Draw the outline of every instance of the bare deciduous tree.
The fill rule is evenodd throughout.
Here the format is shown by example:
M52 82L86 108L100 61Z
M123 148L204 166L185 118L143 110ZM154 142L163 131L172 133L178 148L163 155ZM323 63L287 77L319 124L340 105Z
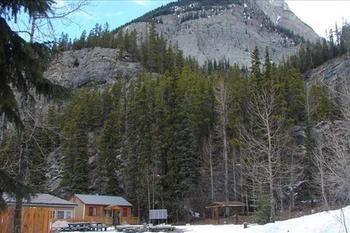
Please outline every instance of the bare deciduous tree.
M276 188L275 179L279 164L281 131L281 125L278 118L276 116L276 109L275 94L273 89L268 90L263 90L253 95L249 107L249 113L252 120L252 129L246 129L243 137L248 154L245 159L245 166L249 173L253 182L253 190L256 183L259 192L262 193L267 191L269 195L270 201L271 220L273 220L275 216L275 208L276 202L274 193Z
M229 176L228 159L228 155L229 145L227 133L228 117L228 108L227 110L228 100L227 91L225 85L225 81L226 80L223 79L219 80L218 85L216 89L216 99L218 103L217 111L219 115L220 121L220 129L219 129L222 140L223 149L222 149L224 164L224 191L225 201L229 201Z
M318 171L319 172L315 174L316 178L315 176L316 183L318 183L323 201L324 206L328 209L329 209L329 205L327 196L326 191L325 177L326 163L326 158L324 153L325 147L323 143L322 135L315 135L315 149L313 155L313 162Z
M350 104L350 93L348 80L345 83L331 90L333 97L338 99L338 103L342 118L341 120L330 122L322 122L317 125L314 130L315 145L314 156L314 163L318 169L319 183L323 200L326 207L328 208L329 204L327 199L332 198L332 201L337 201L343 204L349 200L350 186ZM327 193L330 197L327 198Z

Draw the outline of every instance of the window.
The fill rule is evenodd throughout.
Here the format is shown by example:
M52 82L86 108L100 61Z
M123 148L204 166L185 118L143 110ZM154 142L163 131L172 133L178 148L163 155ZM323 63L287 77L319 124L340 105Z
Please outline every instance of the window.
M89 207L89 216L96 216L96 208L94 207Z
M72 218L72 211L65 211L65 219L69 219Z
M65 215L64 211L58 210L57 213L57 219L64 219Z
M73 215L71 210L57 210L56 212L55 210L55 215L57 219L68 219L72 218L72 214Z

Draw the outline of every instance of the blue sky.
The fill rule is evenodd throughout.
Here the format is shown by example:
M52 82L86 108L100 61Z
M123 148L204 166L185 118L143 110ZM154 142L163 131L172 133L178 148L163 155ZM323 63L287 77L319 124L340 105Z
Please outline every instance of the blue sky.
M84 10L77 13L73 16L71 18L73 22L77 22L79 25L72 24L65 29L68 29L68 33L74 37L74 35L80 35L82 30L85 29L89 31L96 23L103 24L108 21L109 27L113 29L130 21L144 14L153 9L171 2L170 0L105 0L103 1L90 1L89 5L84 8ZM65 28L58 28L58 30L64 30Z
M81 11L77 12L69 17L69 20L62 21L60 20L54 21L55 37L59 36L63 32L68 33L71 38L79 37L84 29L90 31L96 23L103 24L108 22L110 29L116 28L144 14L153 9L171 2L173 0L89 0L89 4ZM344 20L350 21L350 14L348 10L350 7L350 1L324 0L320 1L314 0L287 0L287 2L294 13L305 22L311 26L321 36L325 36L325 30L333 27L336 21L340 26ZM12 23L13 28L18 31L23 30L28 25L28 21L25 17L21 17L16 24ZM56 0L57 7L67 7L71 4L73 4L78 0ZM44 38L47 40L52 40L52 34L50 38ZM38 41L42 41L41 38L37 38ZM21 34L25 37L27 35ZM43 31L47 30L42 28Z
M72 14L65 20L53 20L52 22L55 33L46 33L49 35L42 35L36 38L36 41L52 40L54 37L58 37L63 32L68 34L70 38L79 38L83 30L89 31L94 27L96 23L101 24L108 22L110 29L114 29L158 7L171 2L171 0L88 0L88 4L81 10ZM26 14L23 14L18 18L17 23L10 22L11 27L16 31L30 31L28 28L30 24ZM56 5L53 7L62 8L60 9L68 8L72 5L76 4L78 0L56 0ZM39 30L47 32L49 29L45 26L41 26ZM28 34L24 33L19 34L28 40ZM37 33L38 36L41 33Z

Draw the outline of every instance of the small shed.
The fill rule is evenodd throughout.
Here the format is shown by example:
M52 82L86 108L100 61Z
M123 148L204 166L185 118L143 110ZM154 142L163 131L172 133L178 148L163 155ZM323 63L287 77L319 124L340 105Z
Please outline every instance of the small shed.
M237 218L236 221L237 222L239 214L244 207L245 206L244 203L236 201L231 201L229 202L213 202L207 206L206 207L207 209L211 209L215 210L215 214L217 219L217 223L220 224L220 213L223 208L228 208L232 209L235 214L236 218Z

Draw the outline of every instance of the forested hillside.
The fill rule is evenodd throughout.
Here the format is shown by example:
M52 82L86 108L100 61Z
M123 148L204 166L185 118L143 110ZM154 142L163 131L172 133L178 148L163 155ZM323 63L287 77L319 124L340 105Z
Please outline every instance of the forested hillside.
M241 201L251 210L256 207L256 221L262 223L278 218L281 212L304 208L310 205L329 206L347 203L349 186L347 182L349 157L349 131L338 131L343 128L348 129L349 115L345 103L332 95L327 86L316 83L309 85L301 78L301 73L349 51L349 26L344 26L342 33L338 32L335 40L324 40L322 44L306 44L297 55L280 65L271 62L270 49L263 51L256 49L252 52L250 68L230 65L222 61L207 61L205 65L199 66L195 59L184 57L180 50L167 46L166 41L151 28L148 38L139 45L136 41L136 32L118 33L116 37L109 33L108 26L103 31L99 25L89 35L83 34L81 38L71 43L64 35L58 46L53 48L54 52L98 46L117 48L116 58L128 57L141 63L144 70L137 78L129 80L116 77L115 83L101 88L88 87L71 90L71 95L68 99L49 102L31 109L31 114L24 122L30 136L25 148L28 157L25 183L38 192L50 192L65 197L75 193L95 193L125 196L136 207L140 207L144 218L150 208L168 208L172 221L188 221L199 213L202 218L206 205L213 201ZM8 164L8 171L15 175L21 142L16 131L9 126L5 131L0 153L1 164ZM73 65L79 65L78 59Z

